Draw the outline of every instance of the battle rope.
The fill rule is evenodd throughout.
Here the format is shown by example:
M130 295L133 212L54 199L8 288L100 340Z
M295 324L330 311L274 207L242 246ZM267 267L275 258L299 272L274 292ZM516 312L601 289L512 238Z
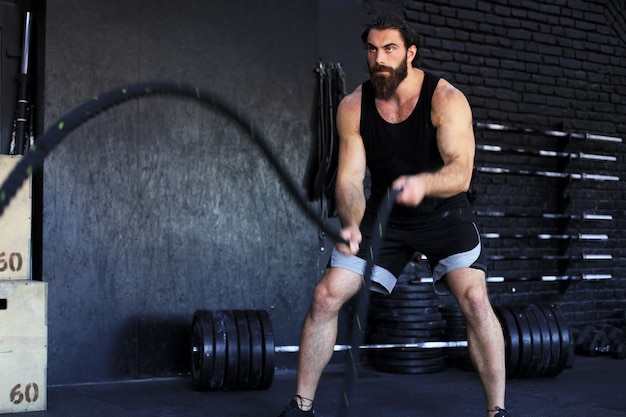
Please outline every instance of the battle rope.
M371 238L369 250L369 255L363 275L363 284L359 293L356 303L350 343L352 347L348 352L350 360L346 372L344 384L343 401L340 401L340 410L339 417L345 417L349 415L350 407L352 406L351 402L358 373L358 356L367 319L369 302L369 287L375 264L375 261L379 254L382 244L385 227L396 197L402 190L400 189L388 189L386 194L379 207L377 223L376 221L371 232Z
M195 99L201 103L217 110L237 123L243 131L248 133L253 140L260 148L269 162L278 173L288 190L306 214L335 241L344 242L337 230L328 228L311 207L307 203L305 198L301 196L300 188L292 178L272 151L267 141L260 132L248 119L222 99L207 91L194 86L174 81L147 81L124 86L108 91L77 107L62 117L40 137L8 176L0 189L0 215L26 179L31 174L42 165L45 158L69 133L101 113L124 102L143 97L162 95L177 95Z
M220 112L237 123L259 147L299 206L311 220L335 241L347 243L336 229L329 227L325 222L307 202L299 187L273 152L267 140L253 124L238 111L216 95L195 86L174 81L148 81L131 84L114 89L95 97L72 110L63 116L39 138L8 175L0 188L0 217L24 182L34 172L41 167L46 156L66 137L74 130L112 107L134 99L162 95L175 95L193 99ZM382 243L382 234L396 196L399 190L390 190L380 207L378 221L372 237L369 257L363 277L363 287L359 293L351 341L352 349L349 353L352 359L346 377L343 399L340 403L340 416L345 416L349 411L351 398L357 374L355 354L358 354L366 319L368 306L368 290L375 259Z

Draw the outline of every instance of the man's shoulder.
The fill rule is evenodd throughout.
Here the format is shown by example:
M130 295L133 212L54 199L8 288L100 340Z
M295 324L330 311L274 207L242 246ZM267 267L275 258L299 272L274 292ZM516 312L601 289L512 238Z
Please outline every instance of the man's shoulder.
M450 82L442 78L441 78L438 83L431 100L433 123L437 127L439 123L435 120L441 120L442 117L456 119L460 115L467 114L471 117L471 111L468 100L464 93Z
M344 97L339 104L337 111L337 123L340 135L346 137L355 133L358 133L360 125L362 91L360 86Z
M340 104L340 108L343 108L343 111L351 111L349 112L360 111L361 104L362 98L362 85L358 85L352 92L348 94L341 100Z
M449 101L466 101L466 97L464 93L458 88L450 82L443 78L439 78L435 89L433 95L433 102L441 101L446 104Z
M464 95L464 93L450 81L442 75L436 73L428 70L423 70L425 79L430 79L430 81L436 83L435 92L439 94L443 94L446 95L450 94L457 95Z

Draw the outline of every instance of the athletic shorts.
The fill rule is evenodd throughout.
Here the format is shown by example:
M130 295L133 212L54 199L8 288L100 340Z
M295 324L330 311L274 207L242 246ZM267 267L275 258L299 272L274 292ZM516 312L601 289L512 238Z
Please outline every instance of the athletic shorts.
M389 295L406 265L417 252L426 256L432 273L435 292L439 294L449 294L448 286L441 279L450 271L463 268L474 268L487 272L486 261L474 213L468 206L440 212L418 220L412 219L391 220L387 223L382 244L371 278L371 290ZM366 214L361 225L363 237L357 256L345 255L334 249L330 261L330 266L342 268L363 275L367 260L370 255L370 236L374 226L378 229L376 216Z

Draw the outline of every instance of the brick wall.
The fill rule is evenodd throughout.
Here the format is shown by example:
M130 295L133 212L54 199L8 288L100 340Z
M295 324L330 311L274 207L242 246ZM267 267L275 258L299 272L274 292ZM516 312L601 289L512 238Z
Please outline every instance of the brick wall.
M492 280L490 288L495 303L553 302L559 304L570 323L576 324L608 320L618 314L623 318L626 305L626 280L625 195L623 181L626 177L622 139L626 139L626 25L623 2L616 0L575 1L559 0L547 2L450 0L437 2L405 1L400 7L422 36L422 67L443 75L466 93L473 108L478 146L488 144L506 148L499 152L478 150L476 160L477 169L471 194L477 211L491 213L478 217L483 233L500 233L500 238L484 238ZM399 1L378 2L372 13L386 4L397 11ZM511 170L503 173L480 172L485 168ZM541 150L560 152L555 156L538 156ZM600 176L582 179L576 177L584 173ZM509 130L494 129L490 124L508 126ZM601 216L598 220L584 218L590 214ZM583 259L591 256L606 258L597 260ZM499 211L505 216L493 216ZM610 279L582 279L591 277Z

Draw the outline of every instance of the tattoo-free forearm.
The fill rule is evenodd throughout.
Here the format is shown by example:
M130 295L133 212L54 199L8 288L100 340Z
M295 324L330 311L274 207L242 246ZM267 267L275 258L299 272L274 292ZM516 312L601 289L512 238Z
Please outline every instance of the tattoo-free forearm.
M365 198L362 185L358 186L349 182L343 183L338 181L336 187L336 199L338 216L343 227L355 226L359 226L364 214L365 208Z
M469 187L472 176L472 161L465 158L459 158L448 163L438 171L426 175L428 185L426 191L427 196L443 198L447 198L462 192L466 192Z

